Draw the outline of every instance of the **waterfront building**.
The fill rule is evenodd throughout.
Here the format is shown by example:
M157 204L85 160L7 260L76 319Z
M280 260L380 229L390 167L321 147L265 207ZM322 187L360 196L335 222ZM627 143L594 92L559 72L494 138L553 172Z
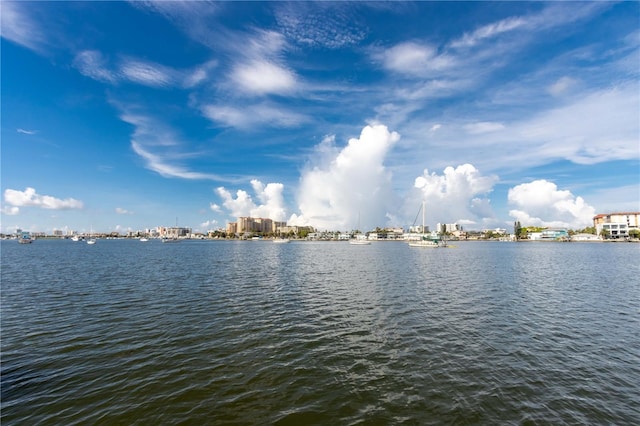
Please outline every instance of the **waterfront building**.
M191 233L191 228L177 227L158 227L158 235L162 238L171 238L169 239L178 238L186 238L190 237Z
M540 234L540 240L568 240L569 238L568 230L560 228L550 228L543 230Z
M596 234L600 235L603 230L608 234L608 239L629 238L629 231L635 229L639 229L640 219L640 212L618 212L616 213L597 214L593 219L594 226L596 229Z

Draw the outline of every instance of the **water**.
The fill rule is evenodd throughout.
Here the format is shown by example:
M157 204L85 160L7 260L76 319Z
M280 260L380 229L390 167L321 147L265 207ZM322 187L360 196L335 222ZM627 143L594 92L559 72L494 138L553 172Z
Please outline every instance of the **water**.
M462 242L449 249L418 249L399 242L378 242L366 247L343 243L187 242L176 244L101 239L94 247L79 242L39 240L29 246L3 240L1 250L2 424L102 424L343 425L366 424L640 424L640 244Z

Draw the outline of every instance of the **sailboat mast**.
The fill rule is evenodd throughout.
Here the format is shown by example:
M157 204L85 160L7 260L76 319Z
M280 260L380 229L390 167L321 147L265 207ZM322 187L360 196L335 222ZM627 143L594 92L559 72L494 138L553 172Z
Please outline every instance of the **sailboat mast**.
M422 230L423 236L425 233L425 202L423 199L422 206Z

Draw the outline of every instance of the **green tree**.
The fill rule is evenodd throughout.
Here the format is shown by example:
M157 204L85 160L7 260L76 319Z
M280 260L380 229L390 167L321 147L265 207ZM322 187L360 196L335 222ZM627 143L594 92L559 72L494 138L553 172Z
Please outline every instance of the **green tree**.
M521 238L522 228L521 224L519 221L515 221L517 222L514 222L514 234L517 241Z

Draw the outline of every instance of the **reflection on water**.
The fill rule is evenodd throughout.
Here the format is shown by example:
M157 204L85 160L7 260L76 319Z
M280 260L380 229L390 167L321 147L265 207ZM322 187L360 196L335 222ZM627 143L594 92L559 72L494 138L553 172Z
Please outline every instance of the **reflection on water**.
M400 242L380 242L364 247L344 243L194 242L173 245L105 240L92 247L67 241L38 241L30 246L2 241L2 424L166 423L221 424L309 424L576 423L639 424L640 328L639 244L459 243L451 249L415 250Z

